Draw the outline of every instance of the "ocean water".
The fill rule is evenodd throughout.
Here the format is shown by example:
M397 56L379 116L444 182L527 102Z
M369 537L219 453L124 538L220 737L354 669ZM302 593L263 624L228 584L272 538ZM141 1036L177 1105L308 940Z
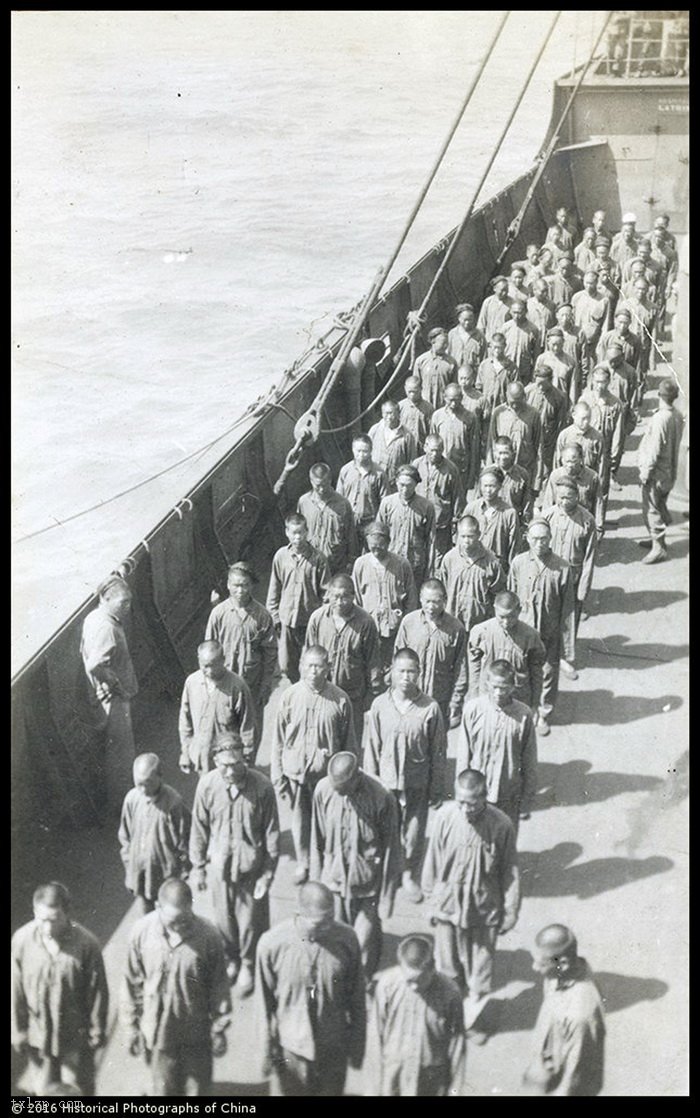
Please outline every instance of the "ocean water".
M341 311L359 301L391 249L496 25L499 12L16 12L13 17L13 495L15 583L15 641L19 661L46 637L202 474L203 457L114 503L108 499L217 437ZM516 12L512 16L450 152L395 268L394 277L460 219L554 12ZM603 12L565 12L482 194L482 201L529 167L548 127L553 80L587 55ZM28 540L23 537L96 502L110 502L93 514Z

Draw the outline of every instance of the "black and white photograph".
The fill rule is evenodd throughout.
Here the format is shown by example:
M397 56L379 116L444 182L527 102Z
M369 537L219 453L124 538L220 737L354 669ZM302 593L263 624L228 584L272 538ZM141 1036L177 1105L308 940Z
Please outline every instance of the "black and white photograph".
M689 11L92 11L14 10L11 14L11 967L11 1093L13 1114L80 1112L87 1098L103 1113L148 1113L148 1099L195 1100L186 1113L255 1113L286 1097L688 1097L689 473Z

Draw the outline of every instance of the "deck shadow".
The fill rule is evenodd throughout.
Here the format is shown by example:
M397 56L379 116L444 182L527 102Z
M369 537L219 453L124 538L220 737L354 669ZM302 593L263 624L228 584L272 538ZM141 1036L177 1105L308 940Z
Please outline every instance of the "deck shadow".
M668 607L674 604L688 599L688 594L682 591L674 590L660 590L628 591L623 587L614 585L602 588L598 591L593 590L596 600L595 615L608 613L625 614L638 614L642 611L647 612Z
M268 1081L253 1083L213 1082L209 1091L207 1097L219 1096L227 1096L232 1099L254 1097L262 1098L270 1096L270 1083Z
M496 971L509 973L507 981L516 979L533 981L531 985L511 999L497 996L492 998L482 1017L483 1024L493 1033L502 1032L532 1031L542 1002L541 982L531 969L531 960L528 952L520 950L513 952L498 952L496 958ZM668 991L668 984L658 979L618 974L611 972L594 972L594 980L600 992L608 1015L631 1007L641 1002L654 1001L663 997ZM499 988L506 983L497 980L496 995Z
M671 711L680 709L685 702L679 695L664 695L653 697L635 695L627 696L618 695L611 691L603 689L590 690L592 691L562 692L558 695L556 715L552 724L614 726L642 720L654 715L669 712L664 710L667 706Z
M645 878L672 869L675 863L670 859L659 856L652 856L642 859L614 857L595 859L583 863L573 864L583 851L579 843L561 843L550 849L539 852L523 851L519 853L519 859L524 896L551 897L576 896L581 899L587 899Z
M604 661L606 667L640 670L649 666L684 658L689 655L689 648L687 644L672 645L658 642L638 643L631 642L628 636L621 634L611 634L601 638L588 637L582 639L581 644L598 659Z
M547 762L538 762L538 791L532 805L532 810L541 810L554 806L577 806L602 801L631 792L652 792L661 787L664 782L658 777L610 771L591 772L592 763L582 760L574 760L558 764Z

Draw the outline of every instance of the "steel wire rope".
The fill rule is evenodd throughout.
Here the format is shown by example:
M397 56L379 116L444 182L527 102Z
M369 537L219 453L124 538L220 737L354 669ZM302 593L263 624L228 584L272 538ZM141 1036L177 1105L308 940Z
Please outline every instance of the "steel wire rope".
M629 299L626 297L622 288L617 285L608 274L608 279L610 284L618 293L623 299L625 303L625 309L629 311L649 339L651 343L662 362L668 366L676 382L680 394L685 397L686 394L683 389L679 378L672 364L668 359L667 355L661 350L653 335L648 329L643 321L636 312L629 304Z
M545 37L533 62L518 96L472 196L462 221L452 237L444 257L418 310L409 312L405 337L401 347L394 372L370 405L351 421L338 427L322 429L319 434L335 434L349 429L373 409L386 394L403 369L405 357L409 350L409 344L416 335L427 307L453 255L461 237L472 214L474 206L509 131L515 116L528 89L534 74L548 45L556 25L561 15L561 11L557 11Z

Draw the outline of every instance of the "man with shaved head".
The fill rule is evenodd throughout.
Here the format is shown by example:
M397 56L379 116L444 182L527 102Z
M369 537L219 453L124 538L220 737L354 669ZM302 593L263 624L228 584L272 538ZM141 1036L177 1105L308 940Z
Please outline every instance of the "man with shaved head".
M557 438L560 432L567 424L569 412L569 402L565 394L554 385L552 367L545 363L540 363L535 367L534 382L527 386L526 397L528 404L536 410L540 417L541 429L534 475L532 479L532 490L537 496L545 485L552 470Z
M230 1023L231 1002L222 946L218 931L207 921L192 912L192 891L184 881L169 879L159 889L156 910L137 921L131 932L121 999L121 1016L132 1056L143 1055L150 1070L153 1096L208 1095L212 1076L212 1056L223 1056L227 1050L226 1031Z
M292 683L298 682L300 656L304 645L306 625L312 612L322 604L330 577L327 559L308 541L308 526L305 518L297 512L285 516L285 529L288 545L278 549L273 558L267 597L267 607L279 632L279 667Z
M542 508L547 508L556 503L556 484L563 479L569 479L574 481L577 487L578 495L578 502L589 512L594 515L599 487L599 481L598 474L584 464L583 450L581 445L577 442L569 442L560 452L561 465L554 468L541 496Z
M508 279L501 274L492 279L493 294L486 297L481 306L477 323L477 327L489 343L495 333L501 331L506 320L510 318L511 299L508 293L509 286Z
M560 467L563 462L563 453L566 447L576 442L581 447L584 464L590 469L594 471L599 480L599 490L601 485L605 466L604 444L600 432L595 429L591 422L591 410L588 404L580 401L574 407L572 413L572 423L561 431L558 437L554 458L554 467Z
M472 516L462 516L457 525L457 544L445 556L441 572L447 595L447 605L449 612L461 622L468 636L473 626L493 615L493 603L495 595L505 586L505 577L499 558L483 545L480 538L481 532L478 520Z
M601 482L596 513L596 519L599 535L603 533L609 493L611 475L617 472L624 448L625 434L625 410L621 400L609 391L611 374L607 364L595 366L592 373L590 385L581 396L581 402L585 402L591 409L591 423L601 436L603 441L603 463L600 474Z
M389 551L390 532L387 526L374 521L366 530L368 553L357 558L353 568L353 581L356 599L360 605L373 619L379 635L380 657L384 674L390 667L396 633L404 614L417 608L418 600L413 572L408 560Z
M396 493L390 494L381 501L376 522L387 527L390 533L389 544L390 551L406 559L411 566L417 588L421 585L433 566L435 527L435 509L430 502L415 491L421 479L418 471L411 463L400 466L396 473Z
M542 640L534 628L520 619L521 605L517 595L511 591L505 590L496 595L494 606L494 617L475 626L470 632L468 646L468 659L470 698L474 698L487 692L488 667L496 660L510 662L514 672L514 686L513 697L534 711L538 709L542 690L543 670L546 654Z
M461 994L455 982L436 970L432 937L414 934L402 938L397 951L397 965L382 972L377 982L372 1003L367 1049L372 1053L375 1074L372 1094L382 1097L427 1097L462 1096L465 1092L465 1045Z
M314 795L311 846L310 876L328 886L333 894L336 918L355 928L361 948L366 977L370 980L379 963L382 941L382 919L391 917L396 891L401 880L402 854L399 832L398 806L393 796L378 780L362 771L354 753L340 752L330 758L327 775L317 785Z
M193 883L200 892L209 890L215 922L224 943L229 979L237 981L238 992L244 997L252 991L256 945L260 936L269 926L269 891L279 856L279 820L275 794L270 781L262 773L248 768L240 739L229 733L220 737L214 750L215 770L201 777L195 794L190 849Z
M652 564L667 558L665 539L666 527L673 522L666 502L676 480L680 447L684 424L684 418L673 405L679 394L679 387L672 378L663 378L658 387L658 408L651 418L639 446L638 455L639 477L642 489L642 510L645 527L650 538L639 543L642 548L650 547L649 553L641 562Z
M501 436L494 441L492 449L494 464L501 472L503 476L503 482L500 488L499 495L504 502L514 508L518 517L518 522L521 530L531 517L534 494L531 488L529 473L515 462L515 456L511 440L506 436Z
M364 770L377 776L397 801L400 811L401 834L406 867L402 879L403 888L412 902L419 903L422 898L418 881L424 846L429 805L439 803L445 794L446 731L439 704L419 688L420 668L419 656L412 648L398 649L394 657L389 691L375 699L371 707L364 738Z
M11 1043L15 1052L28 1059L32 1094L42 1096L50 1083L60 1083L85 1095L94 1095L94 1052L105 1044L108 1018L108 990L103 960L98 942L94 935L71 918L71 899L67 888L58 881L37 887L33 896L33 919L14 932L11 945Z
M485 449L491 416L495 408L505 402L508 384L520 379L515 365L505 353L505 339L502 333L498 332L492 336L488 349L488 355L480 364L476 383L482 390L484 402L483 415L482 448Z
M295 883L300 884L308 878L309 852L313 793L318 782L325 774L329 757L336 752L344 751L357 752L359 747L356 740L352 705L347 693L329 681L330 664L327 650L318 644L305 647L301 660L301 680L283 692L278 709L272 746L270 776L278 797L289 800L292 813L291 828L297 862Z
M571 303L574 315L574 321L579 333L582 378L585 382L595 363L595 352L603 330L607 328L611 306L610 300L605 290L599 287L597 272L592 267L583 274L584 288L572 297Z
M439 705L446 727L458 722L467 685L465 657L466 653L466 632L462 622L446 610L447 595L444 583L437 579L428 579L420 590L420 608L404 616L397 633L395 647L397 652L404 648L410 649L418 655L420 666L418 684L421 690L432 697Z
M308 882L299 890L297 914L266 932L259 942L256 984L256 1016L263 1076L274 1072L275 1094L286 1096L311 1096L336 1097L343 1094L348 1065L360 1069L364 1055L366 1026L365 978L358 939L352 928L334 919L334 894L322 883Z
M523 619L537 630L545 647L546 657L543 667L543 683L537 720L540 736L547 736L550 732L549 720L554 709L559 685L560 663L563 658L571 664L575 662L575 594L573 573L567 561L554 553L551 546L551 528L544 518L536 518L530 523L527 536L529 551L514 558L508 577L508 589L515 593L523 606Z
M368 435L362 434L355 437L352 442L353 460L342 467L338 476L337 493L348 500L352 508L356 531L358 535L357 545L359 550L364 545L363 535L365 527L375 519L381 500L389 491L388 483L384 472L372 459L372 442Z
M300 497L297 504L297 512L305 518L308 526L310 544L326 559L331 574L344 570L351 564L358 553L358 546L353 508L348 500L333 488L331 469L326 463L320 462L311 467L309 474L311 489Z
M465 408L462 399L462 390L458 384L452 383L447 385L444 392L444 405L435 411L431 423L431 433L440 437L442 441L444 454L459 472L463 491L465 495L474 484L478 473L481 455L481 431L479 421L473 412Z
M465 502L465 495L460 471L455 464L446 457L443 439L433 432L427 436L424 446L425 453L413 463L421 478L416 491L433 505L436 515L434 554L434 570L438 571L443 558L452 545L453 525Z
M462 735L457 754L457 771L472 767L486 775L488 801L502 810L510 818L517 837L520 815L529 813L537 787L537 745L532 710L515 698L515 672L509 661L497 659L490 662L484 671L485 693L465 702L462 723Z
M518 372L519 379L524 386L531 381L535 361L540 350L538 331L536 327L527 317L528 304L523 299L516 299L511 302L510 313L510 320L504 323L501 331L505 340L505 354L513 363ZM547 290L547 283L543 279L539 281L544 285L545 294Z
M429 433L434 407L422 394L421 382L419 377L411 375L404 381L405 399L400 402L400 423L414 438L417 446L423 446L425 439Z
M457 325L450 330L448 336L448 348L451 355L455 360L459 368L469 368L473 370L475 375L486 353L486 340L482 332L476 326L476 314L472 305L468 303L458 304L455 310L457 317Z
M537 359L535 367L535 377L538 369L544 365L548 366L552 372L552 383L558 390L562 392L571 406L575 403L580 391L577 362L564 350L564 333L561 327L556 326L547 331L546 346Z
M354 602L354 587L352 579L347 574L336 574L331 581L328 590L328 601L311 615L307 628L306 647L321 646L327 650L329 661L331 682L346 693L352 703L356 737L361 742L365 714L374 696L384 690L377 628L371 616Z
M492 460L494 441L501 436L509 437L513 447L516 462L527 470L532 484L534 477L541 434L541 421L537 411L527 403L523 383L515 382L508 385L506 402L495 408L491 417L488 440L487 460Z
M456 380L458 364L454 357L449 353L447 331L441 327L435 327L428 332L428 340L431 348L419 356L414 365L412 372L421 382L422 394L434 408L438 407L442 399L446 386Z
M594 516L578 502L578 484L571 478L561 478L556 484L556 504L543 510L543 517L550 525L552 550L569 564L572 572L576 598L575 615L577 632L582 611L591 587L597 550L598 535ZM572 679L577 677L572 665L562 658L562 668Z
M396 479L398 469L415 458L418 452L418 444L414 436L401 422L399 405L394 400L384 400L381 409L383 418L369 429L369 436L372 442L372 458L385 473L390 493L396 490Z
M599 1094L603 1086L605 1029L603 1004L586 960L579 956L576 938L567 926L560 924L552 924L542 929L536 937L533 955L533 969L543 976L543 1001L533 1034L532 1058L523 1078L527 1093L534 1095L593 1097Z
M475 1043L483 1043L487 1038L485 1031L475 1027L490 995L497 936L508 932L516 924L520 902L520 889L514 828L508 816L487 802L487 782L483 774L470 768L460 772L456 780L454 801L443 804L435 819L428 845L422 878L422 886L434 915L437 966L440 971L457 982L464 992L464 1024Z
M144 913L153 911L160 886L168 878L180 878L189 868L188 850L190 826L190 814L178 792L163 781L160 758L154 753L144 753L136 758L133 768L134 788L127 793L123 804L118 837L121 849L121 856L126 870L125 881L126 888L139 899Z
M499 467L492 465L485 467L481 472L479 480L479 496L466 506L464 515L474 518L479 525L481 544L498 558L505 575L515 555L521 550L521 535L519 519L516 510L500 497L500 492L504 477ZM531 478L528 471L528 489L531 485Z
M258 726L255 707L249 688L241 677L226 668L223 649L218 641L208 640L199 645L197 654L199 669L187 677L182 694L178 727L181 746L179 765L183 773L208 773L213 766L212 752L215 741L221 733L231 731L239 734L249 759L254 759L258 738Z

